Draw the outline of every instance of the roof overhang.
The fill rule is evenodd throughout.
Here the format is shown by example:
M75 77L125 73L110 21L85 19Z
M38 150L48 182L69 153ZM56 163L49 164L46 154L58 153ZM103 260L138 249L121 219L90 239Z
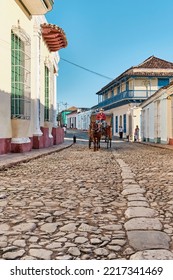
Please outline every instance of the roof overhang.
M52 10L54 4L54 0L17 0L17 2L27 10L30 15L43 15Z
M67 41L66 36L64 32L61 28L56 25L44 23L45 24L41 24L42 35L45 42L50 51L51 52L55 52L61 49L61 48L65 48L67 45Z

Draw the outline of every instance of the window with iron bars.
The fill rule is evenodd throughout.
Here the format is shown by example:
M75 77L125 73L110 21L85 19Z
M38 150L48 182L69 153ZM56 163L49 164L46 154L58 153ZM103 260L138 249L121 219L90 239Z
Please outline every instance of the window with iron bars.
M30 87L30 61L31 59L28 51L28 47L30 50L30 45L25 44L25 41L24 41L12 31L11 36L11 118L22 119L30 119L31 104L30 93L31 92Z
M49 98L50 84L49 73L49 69L46 65L45 68L45 99L44 114L44 119L45 121L49 121L50 116L48 115L50 115L49 108Z

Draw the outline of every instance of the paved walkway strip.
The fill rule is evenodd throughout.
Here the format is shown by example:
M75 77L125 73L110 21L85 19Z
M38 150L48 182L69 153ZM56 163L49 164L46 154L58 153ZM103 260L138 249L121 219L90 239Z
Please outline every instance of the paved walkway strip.
M124 225L130 245L134 250L138 250L136 253L131 255L130 260L138 260L142 259L149 260L173 260L173 253L169 250L170 238L165 232L162 232L162 225L158 218L158 214L156 210L150 208L149 204L145 196L145 189L138 184L135 180L135 176L129 167L122 159L118 158L118 155L115 151L114 155L122 170L123 189L122 193L127 199L128 203L128 207L125 214L127 221Z

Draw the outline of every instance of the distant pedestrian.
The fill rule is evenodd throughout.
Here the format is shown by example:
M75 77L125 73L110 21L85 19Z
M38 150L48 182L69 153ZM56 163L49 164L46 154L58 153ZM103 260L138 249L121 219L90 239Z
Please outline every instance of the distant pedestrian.
M63 126L64 134L66 134L66 126L65 125Z
M135 143L137 141L139 141L139 128L137 124L134 132L134 139Z
M121 140L123 137L123 130L122 126L119 126L119 136Z

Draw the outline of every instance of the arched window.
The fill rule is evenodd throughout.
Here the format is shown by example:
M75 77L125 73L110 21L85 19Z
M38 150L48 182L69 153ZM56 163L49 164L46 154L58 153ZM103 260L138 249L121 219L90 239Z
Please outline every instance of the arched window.
M49 98L50 86L49 70L49 69L46 65L45 68L45 99L44 114L44 119L45 121L49 121L49 100L50 96Z
M22 28L18 27L14 27L11 32L11 118L30 119L31 103L31 87L30 82L31 78L30 67L31 62L30 51L30 46L31 46L29 37L26 34Z

